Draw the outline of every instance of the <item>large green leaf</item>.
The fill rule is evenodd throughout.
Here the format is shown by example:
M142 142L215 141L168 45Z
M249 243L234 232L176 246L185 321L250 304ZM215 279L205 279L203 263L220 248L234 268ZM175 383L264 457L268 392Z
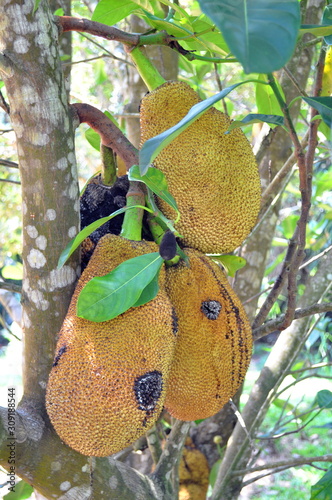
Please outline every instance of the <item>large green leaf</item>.
M7 494L3 496L3 500L22 500L29 499L31 496L33 492L33 487L24 481L23 480L18 482L15 486L15 491L11 491Z
M290 58L294 50L300 25L300 9L298 0L198 0L202 11L211 18L222 33L227 44L234 55L241 63L246 73L269 73L281 68Z
M283 116L274 115L258 114L249 114L240 121L235 120L231 124L228 129L228 132L236 128L241 128L247 125L255 123L260 123L264 122L270 124L271 128L275 126L284 126L284 120Z
M320 114L324 122L327 126L331 128L332 122L332 97L328 96L323 97L302 97L304 101L317 110Z
M143 145L139 153L140 171L140 175L145 175L152 162L161 151L205 112L217 102L225 97L235 88L245 83L252 82L257 82L257 80L245 80L247 81L240 82L229 87L209 98L198 103L190 109L186 116L175 125L162 133L146 141Z
M301 25L301 28L299 32L302 35L306 33L309 33L317 37L324 36L324 37L328 36L332 34L332 25L324 26L326 25Z
M99 277L95 277L87 283L79 295L77 305L77 315L88 320L96 322L102 322L112 319L126 311L137 303L143 291L155 277L159 271L163 262L158 252L154 252L130 259L122 263L118 266L110 273L104 276Z
M320 408L332 408L332 392L328 390L322 390L317 393L317 402Z
M236 272L236 271L240 269L246 265L246 261L244 258L234 255L213 255L212 258L217 261L221 263L224 268L226 269L227 273L229 276L234 277Z
M141 208L149 211L149 209L145 207L138 205L128 207L124 207L114 212L108 216L102 218L95 221L87 226L77 234L75 238L70 241L66 247L62 252L59 258L58 264L57 268L61 268L68 259L83 241L86 238L94 231L102 225L111 219L123 213L128 209L137 208Z
M133 12L137 8L137 4L135 2L128 0L100 0L97 5L93 13L92 17L92 21L96 21L107 25L112 26L120 21L126 17Z
M143 305L148 302L155 298L158 292L159 288L159 273L157 273L150 283L145 287L140 296L138 300L134 303L132 307L137 307Z
M269 115L281 115L281 109L272 87L269 85L265 85L260 83L256 83L256 101L257 109L258 113ZM275 77L275 81L279 91L283 98L285 99L284 92L277 79ZM262 74L259 75L259 79L268 83L268 79L267 75Z
M330 4L325 7L322 18L322 24L325 25L332 24L332 4ZM331 45L332 43L332 35L328 35L324 37L324 41L329 45Z
M311 487L311 495L310 500L332 500L332 466L329 469L319 481Z
M145 183L153 192L161 198L167 203L179 214L178 208L175 200L168 190L168 186L167 181L165 175L161 171L157 169L152 167L148 168L146 174L142 176L140 173L138 165L133 165L130 169L128 173L128 179Z

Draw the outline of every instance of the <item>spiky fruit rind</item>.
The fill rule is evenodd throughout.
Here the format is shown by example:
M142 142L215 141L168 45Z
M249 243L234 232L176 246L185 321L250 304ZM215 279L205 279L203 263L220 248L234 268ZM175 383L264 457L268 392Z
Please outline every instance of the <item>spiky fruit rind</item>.
M241 244L254 226L260 207L260 181L256 161L249 143L241 129L234 129L229 134L225 134L231 122L227 115L213 108L211 108L193 123L164 149L159 154L154 161L154 165L166 175L170 192L177 202L182 217L175 227L183 237L184 244L206 253L224 253L232 251ZM163 132L177 123L187 114L191 107L201 101L198 95L190 86L183 82L167 82L145 96L142 101L140 109L141 131L141 146L147 140ZM176 215L173 209L163 200L157 199L161 209L168 218L175 219Z
M123 261L145 253L157 251L159 247L151 242L140 242L130 241L116 235L106 235L100 241L76 288L66 317L60 332L56 353L47 388L46 407L52 423L60 438L67 444L84 455L105 456L115 453L132 443L152 426L163 408L171 360L175 346L176 334L174 330L174 313L173 308L164 289L165 272L162 268L160 275L160 289L155 299L142 306L134 308L111 320L100 323L92 322L76 316L76 306L79 293L86 283L95 276L101 276L108 273Z
M190 421L209 417L218 412L234 395L243 381L250 361L252 345L251 329L244 308L229 283L226 276L219 266L208 257L197 250L186 248L185 252L189 258L190 268L182 261L177 265L166 270L166 289L174 306L178 320L178 337L172 365L165 405L170 414L181 420Z

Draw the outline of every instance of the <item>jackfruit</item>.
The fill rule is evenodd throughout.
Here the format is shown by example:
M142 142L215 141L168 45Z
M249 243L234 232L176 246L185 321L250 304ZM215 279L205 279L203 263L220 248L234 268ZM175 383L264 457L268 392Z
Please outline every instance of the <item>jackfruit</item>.
M252 344L251 328L242 305L229 283L226 276L219 266L208 257L195 249L185 248L184 250L189 259L190 267L187 267L183 260L166 270L166 290L174 306L178 322L178 336L167 389L165 407L170 414L178 419L188 421L206 418L218 412L236 392L243 380L250 361Z
M142 306L130 309L114 319L100 323L92 322L76 316L76 306L79 293L91 278L107 274L125 260L158 250L156 243L131 241L111 234L102 237L77 285L66 317L60 332L53 366L49 378L46 397L46 408L51 421L60 438L71 447L84 455L105 456L116 453L133 442L142 435L154 424L163 408L171 362L176 340L176 322L173 308L164 289L165 270L161 269L159 281L160 289L155 299Z
M232 251L241 244L254 226L260 207L260 181L256 161L249 143L241 129L234 129L228 134L224 134L231 122L227 115L214 108L210 108L158 154L154 161L154 166L163 172L167 178L169 190L177 202L181 217L175 226L183 238L183 244L197 249L205 253L224 253ZM149 139L163 132L176 124L187 114L191 107L201 101L197 93L184 82L167 82L142 98L140 109L141 137L140 147ZM158 206L169 219L176 219L175 211L165 202L158 198Z
M200 450L196 448L190 437L187 437L179 466L179 495L178 500L205 500L206 498L209 482L209 471L210 473L208 462L204 454Z

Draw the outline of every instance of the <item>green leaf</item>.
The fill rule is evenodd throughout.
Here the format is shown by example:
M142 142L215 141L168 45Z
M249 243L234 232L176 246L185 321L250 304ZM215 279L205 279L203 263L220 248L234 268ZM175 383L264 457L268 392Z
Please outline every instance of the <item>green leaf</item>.
M142 176L140 173L138 165L133 165L130 169L128 173L128 178L130 181L134 180L142 182L145 184L157 195L172 207L177 213L179 216L179 211L175 200L168 190L168 186L167 181L165 175L161 171L157 169L152 167L148 168L146 174Z
M14 263L16 264L8 265L4 266L1 270L2 277L5 279L20 280L24 279L23 278L23 265L19 262Z
M229 127L227 132L228 132L236 128L240 128L250 124L257 123L265 122L275 126L284 126L284 120L283 116L272 115L258 114L249 114L244 118L240 121L234 120Z
M36 14L34 13L38 10L41 0L35 0L34 2L34 6L32 14Z
M161 151L204 113L217 102L227 96L235 88L245 83L253 82L257 82L257 80L245 80L247 81L240 82L229 87L209 98L198 103L191 108L185 117L174 126L152 138L146 141L143 145L139 153L139 160L140 174L144 176L153 161Z
M102 225L111 219L123 213L128 209L137 208L142 208L149 211L149 209L145 207L138 205L128 207L124 207L114 212L108 216L102 218L95 221L87 226L77 234L75 238L70 241L66 247L62 252L59 258L58 265L57 264L58 269L62 267L67 260L83 241L87 237L94 231Z
M19 481L15 486L15 491L11 491L7 494L3 496L3 500L22 500L29 499L31 496L33 492L33 487L24 481Z
M219 256L213 255L212 258L222 264L223 266L226 270L229 276L234 277L237 270L241 269L242 268L246 265L246 260L243 258L238 256L232 255L221 255Z
M323 97L302 97L302 99L319 112L324 122L327 126L331 128L332 122L332 97L328 96Z
M198 0L202 11L211 18L222 33L227 44L234 55L242 63L245 73L269 73L282 68L290 58L294 50L300 25L300 8L298 0Z
M143 291L159 272L163 261L158 252L154 252L130 259L122 263L118 266L110 273L104 276L94 278L87 283L79 295L77 305L77 315L88 320L96 322L103 322L114 318L126 311L137 303Z
M264 85L260 83L256 83L256 102L258 113L270 115L281 115L281 109L279 103L271 86L269 85ZM276 84L281 95L285 99L284 92L277 79L275 78ZM259 75L259 79L268 83L268 79L267 75L262 74Z
M323 25L331 25L332 23L332 6L331 4L326 6L323 12L322 21L321 21ZM324 40L328 45L332 45L332 35L328 35L324 37Z
M93 13L91 20L102 23L107 25L112 26L120 21L126 17L134 11L137 7L136 3L129 0L100 0L97 5Z
M210 472L209 479L209 483L213 489L217 477L220 465L222 461L223 460L219 459L213 465Z
M324 36L324 37L332 34L332 25L326 25L328 26L322 25L301 25L300 32L299 30L300 35L302 35L306 33L309 33L317 37L319 37Z
M151 210L151 212L155 214L158 219L158 224L166 231L167 229L173 232L176 236L181 238L182 236L178 233L174 227L173 222L166 218L163 214L159 209L156 204L154 196L151 190L148 187L147 199L148 197L148 205Z
M159 285L158 281L159 277L159 273L157 273L150 283L145 287L141 294L139 298L132 307L137 307L143 305L148 302L155 298L157 294L159 289Z
M332 500L332 466L329 469L319 481L311 487L311 495L310 500Z
M318 404L320 408L332 408L332 392L328 390L322 390L317 393L317 404Z

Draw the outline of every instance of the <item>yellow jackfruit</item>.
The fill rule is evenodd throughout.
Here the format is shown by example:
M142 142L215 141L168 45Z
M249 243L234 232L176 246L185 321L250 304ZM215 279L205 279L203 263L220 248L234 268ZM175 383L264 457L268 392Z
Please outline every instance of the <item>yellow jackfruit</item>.
M236 392L243 380L250 361L252 344L251 328L242 305L220 267L209 258L197 250L186 248L185 252L189 258L190 268L182 261L166 270L166 290L174 306L178 322L178 336L168 384L165 405L170 414L181 420L190 421L209 417L218 412Z
M142 306L130 309L114 319L99 323L89 321L76 316L76 306L79 293L87 282L95 276L102 276L110 272L123 261L159 249L154 243L130 241L116 235L106 235L99 242L76 288L57 343L56 354L47 387L46 402L47 412L56 431L63 441L77 451L85 455L106 456L117 452L132 443L153 425L163 408L170 366L176 339L176 325L173 308L164 289L165 270L161 269L159 284L160 289L155 299Z
M209 471L210 473L208 462L204 454L199 450L195 446L190 438L187 438L185 444L181 460L179 466L179 495L178 500L205 500L209 483Z
M183 237L184 244L206 253L224 253L232 251L241 244L254 226L260 207L260 182L256 162L249 143L241 129L236 129L225 135L231 122L228 116L213 108L211 108L193 123L163 150L159 154L154 161L154 165L166 175L170 192L177 202L182 217L175 227ZM184 82L167 82L142 98L140 110L141 132L141 146L146 141L178 123L187 113L192 106L201 101L197 93ZM167 203L158 198L157 202L160 208L168 218L175 219L175 212Z

